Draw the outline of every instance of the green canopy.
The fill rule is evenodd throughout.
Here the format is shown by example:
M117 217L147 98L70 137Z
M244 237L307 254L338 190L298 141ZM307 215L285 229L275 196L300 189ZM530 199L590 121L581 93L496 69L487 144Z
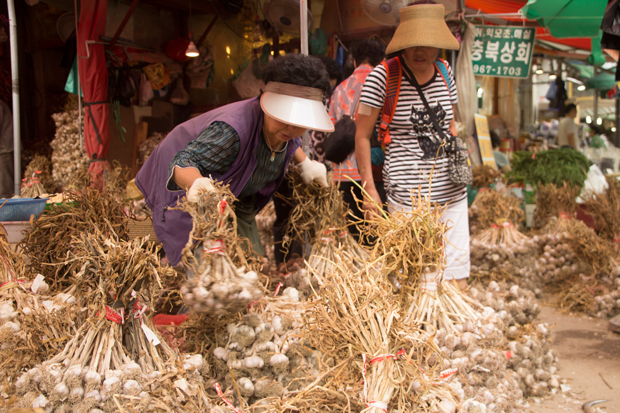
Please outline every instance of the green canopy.
M575 38L594 37L598 36L601 23L607 4L607 0L529 0L527 4L521 9L521 13L529 20L535 20L543 27L548 28L552 36L559 38Z
M606 73L608 72L604 72L596 75L591 78L586 80L585 84L587 89L603 89L606 91L614 87L615 83L615 78L614 74Z

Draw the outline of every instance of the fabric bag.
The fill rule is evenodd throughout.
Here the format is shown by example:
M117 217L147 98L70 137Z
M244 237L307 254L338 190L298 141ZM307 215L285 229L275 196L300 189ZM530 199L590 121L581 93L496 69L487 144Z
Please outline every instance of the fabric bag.
M404 69L408 80L416 89L422 101L438 135L446 143L445 152L448 158L449 179L453 184L460 185L469 185L473 184L473 176L471 168L468 162L468 153L464 144L460 138L456 136L445 137L443 130L439 124L434 112L431 108L420 86L413 75L405 68Z

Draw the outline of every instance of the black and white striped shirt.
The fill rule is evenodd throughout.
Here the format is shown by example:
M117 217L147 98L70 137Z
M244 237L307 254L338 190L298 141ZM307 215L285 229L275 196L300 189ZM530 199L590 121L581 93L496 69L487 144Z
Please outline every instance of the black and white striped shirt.
M393 119L389 126L391 142L387 147L383 174L389 201L411 207L411 190L416 196L419 189L422 196L430 195L431 201L443 204L463 200L466 196L466 188L462 185L455 185L450 181L448 173L448 158L444 156L437 158L435 152L425 154L419 143L419 139L434 139L438 144L439 138L415 87L403 76L398 101ZM421 86L427 100L443 129L445 136L450 136L449 126L453 118L452 106L457 104L457 91L451 67L446 63L449 76L448 83L450 91L438 70L432 80ZM380 63L367 77L362 90L360 102L375 108L382 108L385 99L387 78L386 68ZM376 125L379 126L381 114Z

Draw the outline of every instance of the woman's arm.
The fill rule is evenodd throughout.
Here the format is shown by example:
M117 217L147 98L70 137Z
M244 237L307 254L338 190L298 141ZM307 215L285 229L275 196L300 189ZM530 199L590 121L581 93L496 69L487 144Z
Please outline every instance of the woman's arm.
M302 148L300 147L298 148L297 148L293 155L293 160L296 165L297 165L304 161L307 157Z
M454 115L453 116L452 120L450 123L449 128L452 135L453 136L457 136L458 132L457 131L456 123ZM456 114L456 109L454 105L452 105L453 114Z
M179 187L187 191L191 187L195 180L202 177L202 176L198 169L194 167L188 167L182 168L175 165L172 178Z
M359 110L356 122L355 149L355 154L359 172L361 177L362 185L371 198L379 205L381 204L380 198L375 186L372 174L371 155L371 147L370 142L375 125L380 112L382 108L376 108L365 105L365 110ZM378 209L374 203L368 200L364 202L363 206L364 210L379 213ZM360 112L367 112L370 108L370 114L363 114Z

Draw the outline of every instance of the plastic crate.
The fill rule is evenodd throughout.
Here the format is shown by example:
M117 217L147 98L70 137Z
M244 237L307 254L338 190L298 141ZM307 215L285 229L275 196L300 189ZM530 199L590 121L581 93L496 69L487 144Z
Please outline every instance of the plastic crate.
M36 217L45 209L47 198L33 199L35 198L17 198L15 199L0 199L0 221L29 221L32 214Z

